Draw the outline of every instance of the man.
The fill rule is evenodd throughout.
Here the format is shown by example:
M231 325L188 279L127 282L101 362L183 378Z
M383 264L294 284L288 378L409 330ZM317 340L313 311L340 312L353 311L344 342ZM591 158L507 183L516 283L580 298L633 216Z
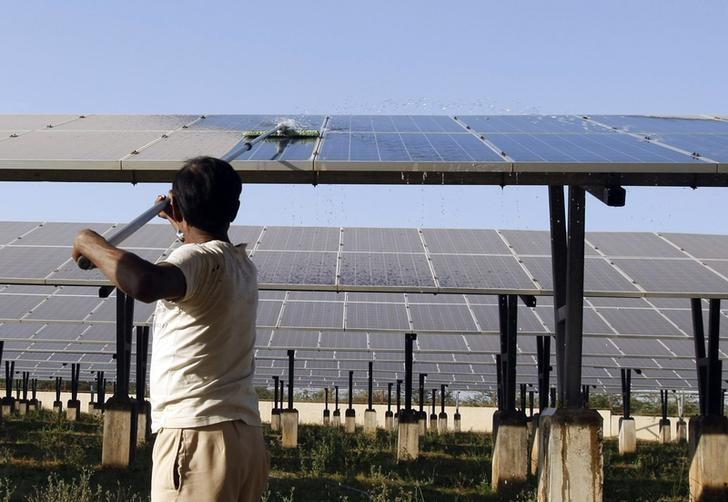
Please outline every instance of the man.
M81 231L74 241L73 258L86 257L120 289L136 299L147 303L157 301L154 322L150 386L153 431L158 432L153 452L152 501L259 501L267 482L269 460L260 425L257 397L253 386L255 327L258 296L256 270L243 245L236 246L230 243L227 232L239 209L240 179L227 162L209 157L188 160L177 174L169 195L170 207L162 214L184 238L184 243L162 261L154 265L131 253L112 246L101 236L90 230Z

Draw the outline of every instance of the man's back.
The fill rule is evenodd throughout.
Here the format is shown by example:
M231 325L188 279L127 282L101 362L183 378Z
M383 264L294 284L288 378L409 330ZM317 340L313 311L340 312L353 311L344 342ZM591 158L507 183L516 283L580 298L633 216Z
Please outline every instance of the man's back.
M199 244L186 244L172 252L165 262L178 267L185 276L187 291L184 297L175 301L160 300L155 311L150 386L153 431L162 427L173 428L196 427L232 420L241 420L250 425L260 425L257 397L252 383L254 368L255 319L257 307L257 284L255 267L247 256L244 246L235 246L227 242L215 240Z

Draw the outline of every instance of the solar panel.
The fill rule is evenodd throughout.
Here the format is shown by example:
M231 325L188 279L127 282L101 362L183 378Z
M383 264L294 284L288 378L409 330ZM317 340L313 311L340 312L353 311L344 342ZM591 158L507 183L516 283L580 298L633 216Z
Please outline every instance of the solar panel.
M418 337L418 343L420 350L428 350L450 352L467 351L468 348L464 340L461 336L445 335L424 335Z
M656 260L632 259L614 259L615 265L624 271L645 289L651 292L671 292L678 293L687 291L704 293L704 295L728 293L728 282L695 261L670 259Z
M432 255L431 260L441 287L446 288L478 288L499 290L500 289L509 289L508 285L517 285L517 288L526 290L530 289L537 290L538 288L523 270L516 259L511 256L489 256L440 254L442 255Z
M406 286L418 288L435 286L425 254L399 253L379 253L375 254L355 253L341 253L340 284L350 286Z
M627 293L635 293L639 291L635 286L606 261L600 258L589 258L585 259L584 282L585 290L594 293L618 292ZM541 287L548 290L553 289L551 257L522 257L521 259L526 268L530 271Z
M393 329L402 331L410 328L404 303L387 304L385 303L348 303L346 310L346 327L350 329L360 329L383 330Z
M256 321L258 326L263 326L274 327L277 325L280 312L283 303L280 301L259 301L258 305Z
M292 250L307 251L338 251L339 245L339 229L328 227L267 227L266 231L262 235L261 241L258 247L259 250L283 250L288 251Z
M349 302L375 302L398 303L404 303L405 299L404 295L400 293L378 293L356 292L348 292L347 297Z
M423 229L422 232L429 251L433 253L504 254L506 255L510 254L509 248L505 244L496 231L492 230L435 229Z
M647 258L651 257L670 258L684 258L685 254L680 251L654 234L630 232L626 233L614 232L601 232L597 233L587 233L586 240L607 256L614 257L636 257Z
M606 319L615 330L621 334L630 335L628 334L655 336L673 336L682 337L686 336L677 329L661 315L656 310L640 309L597 309L600 315Z
M324 252L296 252L274 251L258 251L252 258L258 268L258 284L284 284L335 285L336 253Z
M728 236L724 235L702 235L692 234L662 233L660 235L698 259L728 259Z
M16 295L0 295L0 318L7 319L18 319L26 315L35 307L43 301L43 297Z
M318 345L318 340L319 336L318 332L313 332L285 330L275 330L271 339L270 345L274 347L307 348L316 348Z
M728 123L711 119L707 119L676 117L666 117L627 115L593 115L592 119L601 123L635 133L645 135L668 134L728 134Z
M287 302L284 308L280 326L287 327L295 327L325 329L334 329L343 327L344 310L344 304L340 302Z
M410 228L345 228L343 232L343 246L342 250L346 252L364 252L377 253L381 252L402 253L424 253L424 249L417 230Z
M37 306L33 310L27 317L31 319L75 320L81 320L86 318L101 303L101 299L90 297L55 297L51 296L45 301Z
M469 310L465 305L435 305L415 304L410 306L410 312L415 330L440 331L472 332L477 330Z

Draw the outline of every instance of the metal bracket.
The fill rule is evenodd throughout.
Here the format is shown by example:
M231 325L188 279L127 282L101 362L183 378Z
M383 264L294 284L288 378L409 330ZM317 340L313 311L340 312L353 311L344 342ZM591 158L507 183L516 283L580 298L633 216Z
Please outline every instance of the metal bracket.
M620 186L598 186L590 185L588 186L583 186L584 190L608 206L613 207L621 207L625 206L626 198L626 190Z

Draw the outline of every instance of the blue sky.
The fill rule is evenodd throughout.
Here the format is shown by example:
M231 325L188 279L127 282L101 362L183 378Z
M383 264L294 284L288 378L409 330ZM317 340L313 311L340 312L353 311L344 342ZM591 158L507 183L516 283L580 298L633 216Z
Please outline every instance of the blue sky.
M4 4L0 25L3 70L0 82L0 113L344 113L645 113L728 114L726 49L728 42L728 1L466 1L387 1L356 2L128 2L17 2ZM530 187L428 187L252 186L246 186L239 223L331 225L547 228L546 189ZM145 185L0 183L0 220L125 221L139 213L165 186ZM728 203L722 189L641 189L629 189L626 209L605 208L595 201L588 203L588 228L595 230L664 230L728 233L716 214L726 214Z

